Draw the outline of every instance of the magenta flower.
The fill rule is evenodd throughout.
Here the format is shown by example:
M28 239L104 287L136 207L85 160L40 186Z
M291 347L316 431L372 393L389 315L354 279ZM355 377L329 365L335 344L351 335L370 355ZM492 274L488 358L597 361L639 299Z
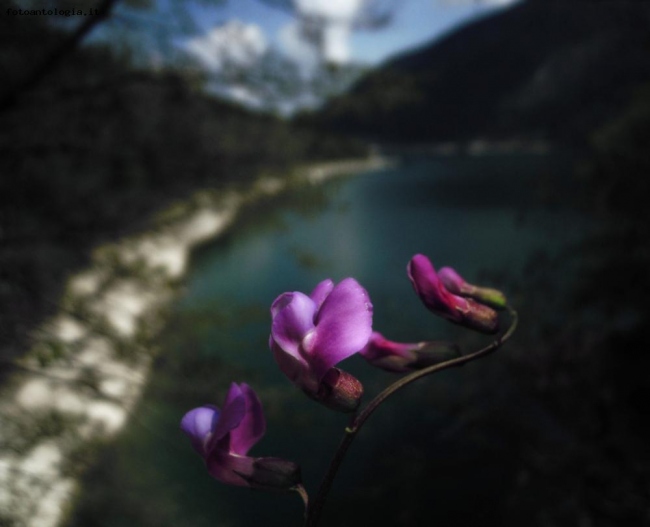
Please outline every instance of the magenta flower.
M428 258L421 254L416 254L410 261L407 267L407 272L415 291L428 309L434 313L445 318L450 321L478 331L491 334L498 331L498 318L495 311L471 299L455 295L446 289Z
M301 482L300 469L295 463L277 458L256 458L245 456L250 449L265 433L266 425L261 404L255 392L245 383L238 385L232 382L221 411L217 406L207 405L189 411L181 420L181 429L190 439L193 447L204 459L210 475L227 484L271 490L289 490Z
M426 341L415 343L404 343L396 342L386 339L381 333L373 332L367 344L360 353L370 364L388 371L397 372L408 372L420 369L452 359L461 355L458 347L451 343L432 341Z
M355 279L347 278L336 285L329 279L319 283L309 297L301 292L284 293L274 301L271 308L272 320L270 346L281 370L289 379L311 397L334 409L342 411L353 411L358 405L364 388L352 375L333 367L339 362L360 351L367 343L372 330L372 306L367 292Z
M456 295L472 298L478 302L499 310L504 309L507 304L506 298L502 292L496 289L477 286L471 284L467 282L453 268L445 267L438 271L438 277L448 291Z

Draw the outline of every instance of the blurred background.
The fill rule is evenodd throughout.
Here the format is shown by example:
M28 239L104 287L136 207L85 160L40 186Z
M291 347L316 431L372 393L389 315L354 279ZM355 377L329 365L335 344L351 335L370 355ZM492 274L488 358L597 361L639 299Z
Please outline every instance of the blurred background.
M426 253L437 267L452 265L471 282L501 288L522 317L515 337L495 356L419 382L383 405L356 439L325 508L322 525L561 526L650 526L649 382L647 356L650 166L650 3L643 1L555 0L0 0L0 526L300 526L302 509L298 496L270 495L224 485L210 478L177 425L185 411L206 403L221 404L231 381L246 382L258 392L267 414L268 432L251 453L299 461L308 490L315 490L348 421L306 398L279 373L268 350L269 306L282 291L309 291L322 279L354 276L368 291L374 305L374 328L393 340L452 339L467 353L488 341L430 316L413 293L404 269L413 253ZM390 159L385 167L311 184L305 173L346 159ZM342 365L363 382L368 399L396 378L353 357Z

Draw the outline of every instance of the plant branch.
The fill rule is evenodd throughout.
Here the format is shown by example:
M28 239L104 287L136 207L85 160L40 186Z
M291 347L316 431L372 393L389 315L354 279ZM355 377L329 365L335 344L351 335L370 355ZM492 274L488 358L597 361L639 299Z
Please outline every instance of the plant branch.
M374 398L352 421L350 426L345 429L345 434L332 460L316 497L309 508L304 527L316 527L321 514L325 499L328 494L340 466L353 440L363 425L374 411L388 398L401 389L421 378L453 367L460 366L490 354L495 351L509 339L516 329L518 322L518 313L508 305L508 311L511 317L511 323L506 332L493 342L478 351L417 371L405 376L389 386Z
M304 518L306 522L307 518L309 507L309 497L307 492L305 488L302 484L298 484L293 490L298 493L302 500L304 505Z
M0 97L0 113L13 106L22 95L35 87L46 75L52 71L65 56L74 51L84 38L95 26L109 17L112 9L119 0L102 0L95 10L95 14L92 16L85 17L85 21L56 48L51 52L21 81Z

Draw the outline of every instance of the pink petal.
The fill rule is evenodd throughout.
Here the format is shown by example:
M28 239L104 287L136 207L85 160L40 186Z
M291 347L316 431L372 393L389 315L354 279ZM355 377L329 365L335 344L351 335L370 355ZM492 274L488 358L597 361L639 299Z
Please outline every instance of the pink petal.
M298 360L292 355L286 352L275 343L271 337L270 342L270 346L276 360L281 370L289 379L292 382L304 391L311 394L317 393L318 389L318 382L306 361L301 356Z
M329 294L330 294L334 287L334 282L330 279L326 279L318 284L311 293L310 298L314 301L317 310L319 309Z
M314 315L316 311L316 305L312 299L300 292L281 294L274 302L271 308L273 317L271 334L274 341L286 352L301 360L299 348L306 334L314 329Z
M408 360L415 360L414 350L421 348L421 343L402 343L393 341L386 339L383 335L378 332L373 332L367 344L360 352L363 357L371 361L393 356L402 358Z
M492 288L476 286L467 282L452 268L446 267L438 271L438 276L446 289L455 295L471 298L482 304L498 310L503 310L507 305L507 301L504 294L500 291Z
M200 455L205 456L207 451L206 448L215 428L220 416L220 411L216 406L206 405L201 407L193 409L186 413L181 422L181 429L190 439L194 448Z
M239 425L230 432L230 451L239 455L246 455L250 448L259 441L266 431L266 425L261 403L255 392L247 384L243 383L239 386L246 403L245 414Z
M372 305L367 292L357 281L351 278L347 278L334 287L323 303L315 318L316 330L303 342L303 346L308 355L308 360L317 378L321 379L331 367L362 349L366 344L372 332Z
M464 279L451 267L444 267L438 271L438 276L440 280L446 289L450 292L454 294L459 295L463 294L466 283Z
M460 321L461 317L456 309L467 309L467 302L460 297L454 296L445 289L440 280L433 266L428 258L421 254L417 254L410 261L407 267L408 276L411 281L415 291L428 309L437 314L456 322Z
M214 435L210 442L209 449L213 448L215 443L223 438L229 432L240 424L245 415L246 409L246 401L241 389L234 381L231 385L222 408L222 411L214 431Z

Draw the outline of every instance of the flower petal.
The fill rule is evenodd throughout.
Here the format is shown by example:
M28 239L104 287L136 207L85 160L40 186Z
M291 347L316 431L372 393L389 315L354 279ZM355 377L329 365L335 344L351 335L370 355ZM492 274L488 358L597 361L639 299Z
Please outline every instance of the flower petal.
M210 443L209 448L213 448L215 443L225 437L228 432L239 426L245 415L246 409L246 399L241 389L234 381L231 385L222 408L221 414L215 428L213 438Z
M438 271L438 277L446 289L450 292L457 295L462 295L465 291L466 286L468 285L464 279L452 267L444 267Z
M378 332L373 332L366 346L359 353L372 365L388 371L397 372L403 372L412 371L410 365L417 361L417 356L416 351L422 347L422 343L402 343L389 340Z
M281 294L274 302L271 308L273 318L271 334L274 341L286 352L298 359L302 360L299 348L306 334L314 328L314 315L316 311L316 305L312 299L300 292Z
M443 286L429 258L421 254L416 254L410 261L407 267L407 273L415 291L425 305L429 310L450 320L456 322L460 322L461 318L456 309L466 310L468 309L466 300L451 294Z
M200 455L205 456L207 452L206 447L208 442L211 438L220 416L220 411L216 406L208 405L193 409L186 413L181 422L181 429L190 439L193 447Z
M305 350L309 355L307 359L319 381L328 371L334 365L362 349L366 344L372 332L372 305L367 292L357 281L351 278L347 278L334 287L323 303L315 319L316 329L303 344Z
M239 425L230 432L230 452L244 456L250 449L264 434L266 430L266 424L261 403L255 392L247 384L243 383L239 386L245 400L245 414Z
M507 302L505 295L500 291L492 288L476 286L465 281L453 268L446 267L439 270L438 275L445 288L451 293L465 297L471 298L482 304L498 310L502 310L506 308Z
M270 342L270 346L275 359L279 366L281 371L288 377L290 381L309 394L317 394L319 382L304 359L301 357L298 359L283 350L271 337Z
M326 279L318 284L311 293L310 297L316 305L316 309L318 310L334 288L334 282L330 279Z
M421 343L402 343L388 340L380 332L373 332L366 346L359 352L363 357L370 361L377 360L384 358L393 356L402 358L406 360L415 360L415 355L414 350L421 348Z

